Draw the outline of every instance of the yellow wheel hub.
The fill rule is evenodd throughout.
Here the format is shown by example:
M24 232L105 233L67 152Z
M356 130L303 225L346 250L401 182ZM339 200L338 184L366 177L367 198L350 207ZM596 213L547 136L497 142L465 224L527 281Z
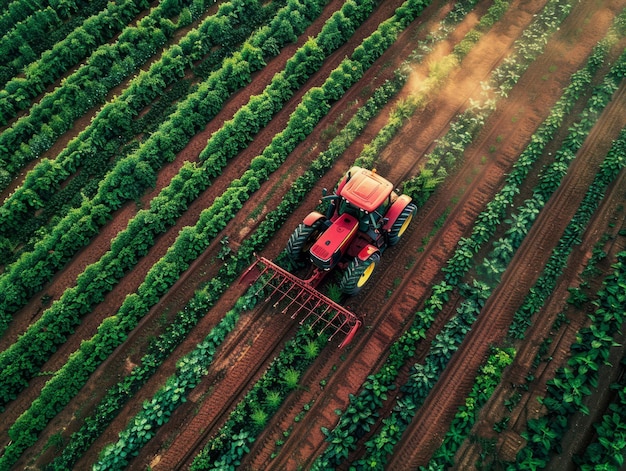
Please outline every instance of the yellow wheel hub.
M376 263L372 262L365 270L358 280L357 285L359 288L363 286L368 280L370 278L373 271L375 267Z
M399 231L398 232L398 237L401 237L408 227L412 219L413 215L411 212L402 225Z

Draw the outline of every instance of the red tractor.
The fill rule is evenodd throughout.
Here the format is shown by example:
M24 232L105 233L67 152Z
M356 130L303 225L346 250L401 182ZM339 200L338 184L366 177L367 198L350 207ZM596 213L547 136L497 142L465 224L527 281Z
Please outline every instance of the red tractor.
M299 265L310 262L314 271L307 280L300 279L265 258L260 258L248 271L258 265L264 267L257 278L269 273L261 290L269 285L271 289L267 299L279 294L275 306L283 299L291 300L282 312L286 312L294 305L299 307L291 317L301 312L307 313L305 317L314 316L314 323L321 322L327 327L333 325L335 332L342 331L347 336L340 346L347 345L362 322L357 316L317 291L316 287L326 274L337 267L344 270L339 287L345 295L353 295L359 292L371 277L383 251L388 247L397 244L409 225L417 209L408 195L398 195L390 182L373 171L353 166L341 180L332 195L327 195L325 189L322 199L329 204L324 214L316 211L310 213L291 235L286 248L288 256Z
M296 263L309 259L317 270L319 276L337 267L345 270L339 286L341 291L348 295L353 295L359 292L369 279L385 248L397 244L411 221L416 209L409 196L404 195L398 196L390 182L373 171L354 166L340 181L333 195L322 197L330 203L325 215L318 212L311 212L291 235L287 245L287 253Z

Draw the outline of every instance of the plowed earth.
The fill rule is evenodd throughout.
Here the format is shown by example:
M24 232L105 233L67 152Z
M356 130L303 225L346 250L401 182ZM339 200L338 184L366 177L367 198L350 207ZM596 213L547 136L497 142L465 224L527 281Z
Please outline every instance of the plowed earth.
M364 379L380 367L388 349L422 304L460 238L469 234L475 218L501 187L517 157L567 85L571 74L584 64L593 46L605 35L615 14L626 5L625 0L580 1L544 50L489 119L482 134L470 145L459 168L420 210L399 246L386 251L373 279L360 295L349 300L350 309L364 316L365 324L347 351L338 351L336 340L326 347L255 443L241 467L245 469L306 469L326 445L320 427L333 428L339 418L335 411L346 407L350 394L357 394ZM388 469L412 469L427 462L447 430L457 408L464 400L490 345L503 342L514 313L530 289L584 195L611 143L626 124L626 92L622 86L586 141L560 187L543 210L469 333L396 449ZM497 441L496 457L512 460L523 441L519 435L527 419L541 413L535 397L543 395L545 383L566 360L577 329L586 322L586 312L567 310L569 321L558 333L550 331L556 315L564 309L568 286L575 284L594 246L606 232L612 236L604 247L610 257L625 246L623 208L626 180L623 172L607 194L548 303L517 349L519 353L478 421L473 434ZM245 315L217 353L208 374L133 461L131 469L184 469L299 326L264 305ZM477 44L423 110L415 114L379 157L378 172L397 183L415 175L435 140L445 133L452 119L480 95L481 83L498 66L546 0L514 0L508 12ZM334 107L324 120L250 200L223 232L235 249L266 212L276 207L289 185L328 144L328 129L342 126L376 87L392 74L451 7L448 3L434 2ZM237 157L139 263L105 299L42 368L42 372L58 370L83 339L90 338L101 321L119 308L125 296L135 291L154 262L162 257L182 227L195 224L201 211L248 167L249 163L284 125L306 89L320 84L347 55L403 2L386 0L355 33L354 40L334 53L304 87ZM219 268L219 236L127 339L93 375L85 388L44 430L38 443L25 453L15 469L40 468L55 455L43 446L55 434L66 436L78 428L105 391L138 362L148 342ZM75 467L87 470L105 445L114 441L127 422L172 374L177 360L194 348L244 291L244 287L234 284L126 407ZM319 31L325 21L343 2L331 0L320 17L295 44L288 46L227 103L223 111L159 174L156 188L142 198L144 208L187 160L196 161L209 136L254 94L258 94L302 42ZM41 297L45 294L57 299L87 265L99 259L113 238L139 210L135 203L129 203L119 210L88 247L79 253L18 316L0 342L4 350L41 312ZM316 206L323 187L332 188L384 123L394 102L374 120L287 221L261 255L271 259L282 250L293 228ZM530 387L514 410L507 433L496 435L492 425L503 417L503 401L526 376L543 338L553 336L549 361L539 366ZM402 99L420 86L431 61L448 54L490 5L481 3L422 63L413 65L414 76L396 99ZM17 399L8 405L0 425L0 442L7 444L7 429L38 395L47 376L35 377ZM454 301L440 315L418 348L414 362L424 358L431 340L454 312ZM581 420L568 438L563 457L575 453L591 432L589 424ZM459 469L470 469L482 454L479 444L467 442L456 457ZM395 405L394 397L389 399L381 418ZM521 202L531 189L530 183L519 194ZM431 236L443 214L447 214L442 226ZM603 410L603 401L595 401L597 412ZM304 420L294 420L307 406ZM275 458L278 439L285 441ZM357 459L363 451L360 447L350 458ZM76 123L73 133L89 122ZM262 201L264 205L260 216L255 212ZM572 465L559 462L557 470ZM408 376L408 364L399 380Z

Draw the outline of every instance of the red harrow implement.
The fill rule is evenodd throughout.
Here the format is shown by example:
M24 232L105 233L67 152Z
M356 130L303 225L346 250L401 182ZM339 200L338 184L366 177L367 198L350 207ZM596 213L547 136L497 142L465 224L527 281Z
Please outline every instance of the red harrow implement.
M301 325L311 318L310 328L318 329L318 335L327 330L331 333L329 341L338 333L342 333L344 337L338 348L343 348L350 343L362 323L360 319L353 313L321 293L315 288L323 274L315 270L313 276L307 280L301 279L267 259L259 256L254 264L249 267L242 277L242 281L249 279L252 273L257 272L252 281L261 280L263 284L257 289L257 295L263 292L267 293L265 302L274 301L273 308L281 308L281 314L291 314L291 319L295 319L300 316L299 324Z

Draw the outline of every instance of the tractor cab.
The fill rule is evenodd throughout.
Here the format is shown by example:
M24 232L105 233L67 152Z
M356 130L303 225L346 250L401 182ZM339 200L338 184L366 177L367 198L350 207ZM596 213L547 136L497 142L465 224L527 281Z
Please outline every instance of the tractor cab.
M293 233L287 245L287 254L297 264L310 263L319 272L315 275L321 277L323 272L328 272L337 267L344 271L344 277L340 285L341 290L348 295L354 295L362 288L379 260L382 253L387 247L397 244L417 210L408 195L398 196L391 182L372 170L354 166L340 180L334 192L329 196L324 189L322 200L329 204L324 213L314 211L309 213Z
M331 198L335 197L335 203L330 207L327 216L330 219L344 214L348 214L356 218L359 222L359 231L364 232L377 231L383 226L384 216L392 202L393 188L392 184L374 171L357 167L352 167L340 182L335 193Z

